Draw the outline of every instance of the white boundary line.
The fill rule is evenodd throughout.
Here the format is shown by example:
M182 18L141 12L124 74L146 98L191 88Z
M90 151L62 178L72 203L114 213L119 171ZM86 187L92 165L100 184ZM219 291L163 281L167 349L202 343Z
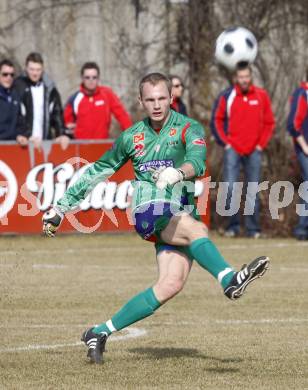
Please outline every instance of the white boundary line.
M7 250L1 251L1 254L6 255L16 255L32 253L43 254L58 253L67 254L83 252L103 252L107 250L114 251L131 250L129 251L144 249L143 246L102 246L100 247L85 247L73 249L74 248L65 249L67 248L59 249L53 248L52 250L40 249L32 249L12 250Z
M0 353L20 352L38 350L48 350L62 348L70 347L74 347L84 345L84 342L77 342L73 343L55 344L47 345L41 344L33 345L29 345L17 347L5 348L0 349ZM130 327L132 328L127 328L127 334L116 336L111 336L109 341L120 341L135 338L141 337L147 334L147 330L140 328L136 328Z
M283 242L269 243L264 242L266 243L254 244L250 244L252 245L246 244L240 244L222 245L218 245L219 248L235 250L240 249L248 249L252 248L256 249L263 248L275 248L302 247L306 247L308 246L308 242L304 242L285 243Z
M290 324L297 323L306 323L308 322L308 318L296 319L298 318L286 318L284 319L258 319L244 320L246 319L240 320L206 320L201 322L200 324L234 325L258 324L272 324L287 323L285 324L292 323ZM191 321L187 321L167 322L163 321L160 325L195 325L195 322Z
M7 324L9 325L0 325L0 329L7 329L16 328L21 329L19 328L32 329L46 329L71 328L75 327L76 328L85 328L88 326L84 324L77 324L79 325L73 324L31 324L27 325L25 324L17 325L13 326L15 325ZM132 328L127 328L130 329L134 329Z
M77 264L52 263L42 263L26 264L22 262L20 263L11 263L0 263L0 268L20 268L25 265L25 267L31 267L35 270L63 270L72 268L76 269L77 268L98 269L102 269L106 271L111 270L131 270L133 266L126 265L128 266L113 266L101 264ZM145 268L152 268L152 264L147 265L140 265L140 267ZM139 267L134 265L134 268Z
M232 324L230 325L237 324L263 324L284 323L304 323L308 322L308 318L299 319L293 318L288 318L286 319L265 319L245 320L215 320L216 325L217 324Z
M268 319L236 320L213 320L201 321L203 323L226 325L236 325L257 324L261 324L296 323L308 323L308 318L285 318L283 319ZM24 352L36 350L49 350L61 348L77 347L83 345L82 341L73 343L55 344L48 345L42 344L21 346L19 347L4 348L0 349L0 353L20 352ZM127 328L127 334L116 336L113 335L110 337L111 341L119 341L141 337L147 334L146 329L130 327L131 328ZM65 328L73 326L76 327L84 327L84 325L63 325L38 324L36 325L23 325L22 328L44 328L48 329L53 328ZM195 325L195 323L191 321L177 321L176 324L181 326L190 325ZM175 323L163 321L159 323L162 325L175 325ZM5 326L1 326L0 328L5 328ZM22 326L18 326L19 329Z
M64 270L72 268L77 269L75 268L80 268L95 269L99 270L101 269L106 271L111 270L130 270L133 268L130 266L116 266L92 264L91 265L85 264L84 265L80 264L74 265L59 263L35 263L30 265L34 270ZM308 267L302 267L299 265L292 267L279 266L275 266L275 271L290 272L295 272L300 274L303 273L308 272ZM0 268L15 268L19 267L24 264L12 263L0 263ZM151 268L152 270L152 265L142 265L143 268ZM136 268L136 266L133 267Z
M308 267L303 267L297 266L299 267L280 267L277 269L281 271L292 272L296 272L300 274L300 273L304 272L308 272Z
M211 319L202 321L202 323L227 324L256 324L279 323L304 323L308 322L308 318L283 318L279 319L272 318L250 319L241 319L237 320L229 319ZM0 329L11 329L15 328L22 329L53 329L82 328L86 328L86 324L25 324L15 325L10 324L6 325L0 325ZM124 339L129 338L139 337L146 334L148 331L138 328L130 327L126 329L127 334L123 335L112 335L111 338L115 341ZM176 324L184 325L186 324L189 325L195 323L192 321L177 321ZM175 324L174 322L162 321L163 324L171 325Z
M138 250L138 251L146 249L145 246L137 245L139 246L102 246L100 247L85 247L73 249L57 249L53 248L52 250L34 249L23 249L22 251L18 250L5 250L1 251L1 255L21 255L33 253L40 254L60 253L65 254L85 252L103 252L108 250L115 251L123 251L127 250L131 251ZM290 243L280 242L270 243L269 240L271 239L267 239L263 242L258 244L227 244L218 245L219 248L224 249L228 249L232 250L252 248L254 249L265 248L272 248L303 247L308 247L308 242L291 242Z

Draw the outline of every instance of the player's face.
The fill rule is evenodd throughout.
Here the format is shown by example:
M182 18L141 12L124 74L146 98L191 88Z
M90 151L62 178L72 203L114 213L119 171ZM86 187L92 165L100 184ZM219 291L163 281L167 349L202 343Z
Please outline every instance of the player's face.
M95 91L96 87L97 88L99 81L99 75L97 69L85 69L82 76L82 81L85 88L89 91Z
M245 69L237 71L235 79L236 82L239 86L243 92L247 92L252 82L252 77L251 73L249 69Z
M142 95L139 99L141 104L146 112L147 115L150 119L153 125L161 127L169 115L170 111L170 105L172 101L169 91L165 82L162 81L154 85L148 82L143 85Z
M42 64L30 61L29 61L27 65L26 66L26 71L28 76L32 82L36 83L41 80L44 69L44 68Z
M1 67L0 74L0 85L7 89L11 88L14 78L14 68L6 65L4 65Z

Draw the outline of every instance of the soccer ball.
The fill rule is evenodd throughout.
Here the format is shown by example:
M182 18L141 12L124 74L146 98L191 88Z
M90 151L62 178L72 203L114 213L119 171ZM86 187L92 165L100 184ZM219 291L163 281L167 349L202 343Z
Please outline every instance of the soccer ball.
M216 41L215 57L218 62L230 70L234 70L239 63L252 63L255 59L257 54L258 48L257 40L256 39L252 32L245 28L241 27L236 27L227 29L221 33L218 37Z

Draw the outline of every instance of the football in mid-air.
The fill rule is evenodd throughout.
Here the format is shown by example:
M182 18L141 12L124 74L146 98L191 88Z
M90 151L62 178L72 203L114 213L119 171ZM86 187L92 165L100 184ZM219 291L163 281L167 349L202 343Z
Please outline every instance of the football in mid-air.
M230 70L234 70L239 63L247 63L251 64L255 59L257 54L258 48L257 40L252 32L247 29L243 27L235 27L227 29L220 34L216 40L215 57L218 62Z

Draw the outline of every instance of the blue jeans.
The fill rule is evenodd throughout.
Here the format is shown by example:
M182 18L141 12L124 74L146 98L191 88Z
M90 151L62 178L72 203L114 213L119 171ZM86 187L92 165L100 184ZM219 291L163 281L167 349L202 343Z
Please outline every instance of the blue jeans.
M228 188L226 204L226 209L230 209L232 193L234 183L238 181L240 173L241 166L243 166L245 177L245 188L248 182L254 182L259 183L260 179L262 152L256 150L248 156L240 156L232 147L224 151L224 158L223 177L224 181L229 183ZM246 205L253 211L253 215L245 215L245 227L247 235L252 235L260 231L259 216L259 200L258 193L256 196L247 194L246 197ZM237 213L230 217L227 229L233 231L238 234L240 230L240 217L239 213Z
M294 230L294 235L297 236L304 236L308 239L308 217L306 216L299 216L298 223ZM301 151L297 152L297 156L301 170L302 176L303 181L308 181L308 156L307 156ZM302 201L301 203L305 205L305 209L308 210L308 203L303 200Z

